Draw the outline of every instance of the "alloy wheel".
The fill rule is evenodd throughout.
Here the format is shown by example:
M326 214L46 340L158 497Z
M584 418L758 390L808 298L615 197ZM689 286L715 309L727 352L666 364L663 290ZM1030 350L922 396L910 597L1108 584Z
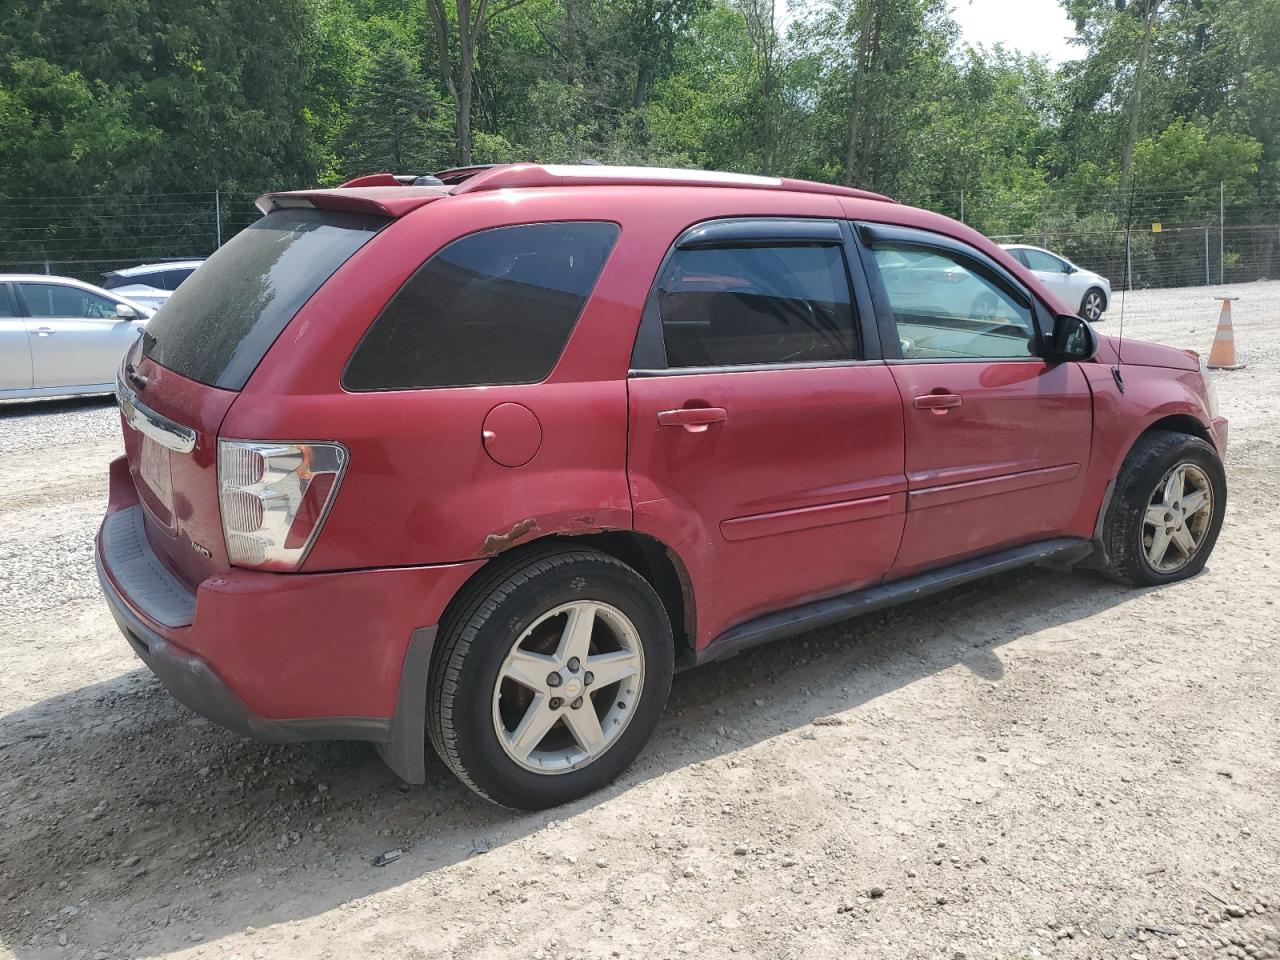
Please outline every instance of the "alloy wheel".
M1092 322L1096 322L1101 316L1103 312L1103 302L1102 295L1096 291L1091 291L1086 295L1082 311L1086 319Z
M606 752L621 735L634 714L644 684L645 656L638 632L630 619L614 606L602 602L583 600L559 605L541 616L518 637L501 666L493 691L492 717L498 741L509 758L525 769L549 775L582 768Z
M1147 562L1153 570L1163 574L1175 573L1187 565L1196 556L1210 528L1214 507L1212 486L1206 473L1195 464L1184 462L1175 465L1157 485L1148 502L1140 533L1141 543Z

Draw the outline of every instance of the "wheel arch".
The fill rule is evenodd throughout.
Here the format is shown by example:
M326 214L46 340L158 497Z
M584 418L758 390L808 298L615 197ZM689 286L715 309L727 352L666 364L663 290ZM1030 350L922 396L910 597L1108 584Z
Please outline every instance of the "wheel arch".
M471 575L450 601L440 619L441 627L449 621L451 613L470 600L475 590L482 589L510 569L523 563L528 556L582 547L591 547L622 561L637 571L657 593L670 620L675 647L674 652L677 670L692 664L696 631L696 610L691 580L683 562L674 550L658 539L636 531L616 529L577 534L550 534L523 542L499 554Z
M1114 464L1097 510L1092 537L1100 560L1106 560L1102 536L1105 520L1113 498L1117 481L1125 464L1143 439L1157 432L1179 433L1196 437L1214 446L1214 439L1207 425L1191 413L1171 413L1158 417L1133 436Z
M1207 426L1194 416L1189 414L1170 414L1162 417L1149 424L1132 442L1126 457L1143 437L1155 431L1173 432L1188 434L1196 437L1214 445L1214 439Z

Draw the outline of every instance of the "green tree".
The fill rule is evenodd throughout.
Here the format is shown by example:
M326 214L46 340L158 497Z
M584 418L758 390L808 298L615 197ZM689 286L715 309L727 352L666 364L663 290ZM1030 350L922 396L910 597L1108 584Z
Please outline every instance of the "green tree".
M363 172L384 171L400 173L431 171L446 165L452 144L448 122L441 122L446 113L446 103L405 51L386 43L368 62L355 86L348 120L341 134L339 151L345 173L351 175Z

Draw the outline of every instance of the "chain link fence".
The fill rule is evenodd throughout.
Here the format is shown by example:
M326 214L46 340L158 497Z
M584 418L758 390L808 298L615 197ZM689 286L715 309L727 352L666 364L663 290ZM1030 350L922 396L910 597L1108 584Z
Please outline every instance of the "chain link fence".
M1225 187L1215 184L1194 189L1085 190L1043 189L1023 192L959 191L905 201L959 218L1000 243L1025 243L1045 247L1111 279L1113 289L1194 286L1280 278L1280 196L1231 196ZM101 283L103 273L131 266L180 259L200 259L259 217L254 194L218 191L199 193L9 199L0 195L0 273L51 273Z
M129 267L178 260L205 259L226 240L261 216L254 203L257 195L216 191L200 193L61 197L0 198L0 273L32 273L68 276L100 285L105 273Z
M1158 231L1061 233L1043 232L994 236L1001 244L1030 244L1056 251L1079 265L1109 278L1115 290L1210 285L1280 278L1280 223L1220 227L1216 224L1211 226L1163 227Z

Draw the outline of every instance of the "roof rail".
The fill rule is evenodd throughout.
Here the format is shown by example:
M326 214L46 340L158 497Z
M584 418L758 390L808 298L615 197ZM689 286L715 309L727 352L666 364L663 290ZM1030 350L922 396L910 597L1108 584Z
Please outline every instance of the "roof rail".
M452 191L455 195L473 192L526 187L629 185L666 185L752 188L823 194L895 202L883 195L869 191L812 181L703 170L637 166L542 164L524 163L445 171L436 175L447 184L457 184Z

